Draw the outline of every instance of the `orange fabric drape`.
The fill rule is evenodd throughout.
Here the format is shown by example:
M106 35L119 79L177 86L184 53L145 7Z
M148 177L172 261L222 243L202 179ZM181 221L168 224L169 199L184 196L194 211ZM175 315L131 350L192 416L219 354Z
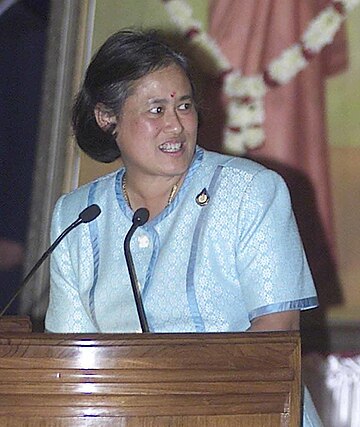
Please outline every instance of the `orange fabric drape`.
M254 157L271 159L303 172L309 179L316 193L317 204L323 226L334 255L333 229L326 134L324 79L327 75L340 70L346 66L347 60L343 30L336 38L336 42L321 55L312 60L310 65L292 81L286 85L270 90L265 99L266 113L265 130L266 142L261 148L249 153ZM300 1L296 0L212 0L210 7L209 33L215 39L234 68L240 69L245 76L264 71L268 64L284 50L300 40L301 35L309 23L328 2L321 0Z
M343 70L347 64L346 42L343 27L335 39L334 43L313 59L306 69L286 85L269 90L265 99L265 109L266 113L265 126L266 142L261 148L248 152L249 156L279 171L287 181L293 198L294 208L308 255L318 260L312 262L313 271L324 271L324 263L335 259L335 250L330 188L325 110L325 79L328 75ZM309 23L329 2L323 0L212 0L210 4L209 23L209 33L218 44L234 68L240 69L243 75L251 75L263 72L272 60L278 57L285 49L298 42ZM208 148L222 151L221 142L222 128L224 115L220 111L223 106L220 83L211 82L205 90L204 115L200 136L201 143ZM323 245L311 245L311 240L320 236L320 230L324 238ZM315 217L305 205L311 205L318 214L319 222L315 223Z

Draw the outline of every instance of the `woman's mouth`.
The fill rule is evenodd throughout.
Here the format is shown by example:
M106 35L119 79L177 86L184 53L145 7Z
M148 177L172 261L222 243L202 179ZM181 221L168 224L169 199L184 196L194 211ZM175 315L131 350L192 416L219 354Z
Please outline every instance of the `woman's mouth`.
M166 142L160 145L159 147L162 152L167 153L175 153L181 150L183 146L183 142L175 141L177 142Z

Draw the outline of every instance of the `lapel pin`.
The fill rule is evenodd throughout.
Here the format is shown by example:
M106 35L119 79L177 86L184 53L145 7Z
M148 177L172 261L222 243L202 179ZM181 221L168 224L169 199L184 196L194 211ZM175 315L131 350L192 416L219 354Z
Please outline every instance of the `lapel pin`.
M196 197L196 203L200 206L204 206L208 204L210 200L210 197L205 187Z

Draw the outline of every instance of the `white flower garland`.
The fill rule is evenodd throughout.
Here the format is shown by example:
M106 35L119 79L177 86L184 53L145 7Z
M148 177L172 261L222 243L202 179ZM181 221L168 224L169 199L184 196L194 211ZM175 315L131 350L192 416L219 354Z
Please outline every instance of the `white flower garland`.
M234 154L243 154L249 149L255 148L263 144L265 136L262 126L265 120L264 105L264 97L269 88L287 83L308 65L310 59L321 51L326 45L331 44L336 33L349 12L359 4L360 0L331 0L329 6L310 22L300 41L284 51L280 56L271 62L263 74L248 77L242 76L240 70L233 70L230 63L217 44L207 33L203 31L201 23L192 17L193 12L186 0L163 0L165 8L172 20L190 41L203 50L211 59L216 68L215 72L224 78L223 90L228 99L224 137L224 148L226 152Z

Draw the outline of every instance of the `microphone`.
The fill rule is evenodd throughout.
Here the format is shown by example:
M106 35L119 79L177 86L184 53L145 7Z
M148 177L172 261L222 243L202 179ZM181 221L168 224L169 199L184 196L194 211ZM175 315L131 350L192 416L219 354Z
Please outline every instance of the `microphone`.
M100 215L101 211L100 207L96 204L92 204L83 210L79 215L77 222L80 218L80 223L87 223L91 222L95 219Z
M28 282L33 275L41 265L46 259L53 251L63 239L67 234L79 225L83 223L88 223L92 221L100 215L101 211L100 207L96 204L92 204L86 208L80 213L78 218L60 234L60 235L53 243L44 253L41 257L26 276L16 292L1 312L0 317L1 317L5 314L7 310L12 304Z
M131 283L133 293L140 322L141 326L142 332L149 332L149 329L143 305L141 296L139 283L137 278L135 269L130 249L130 241L136 229L140 226L144 225L148 221L149 215L149 211L145 208L139 208L134 214L132 220L132 225L125 237L124 244L124 252Z
M139 208L134 214L132 221L133 221L133 224L137 224L137 227L140 226L144 225L148 220L149 216L149 211L145 208Z

